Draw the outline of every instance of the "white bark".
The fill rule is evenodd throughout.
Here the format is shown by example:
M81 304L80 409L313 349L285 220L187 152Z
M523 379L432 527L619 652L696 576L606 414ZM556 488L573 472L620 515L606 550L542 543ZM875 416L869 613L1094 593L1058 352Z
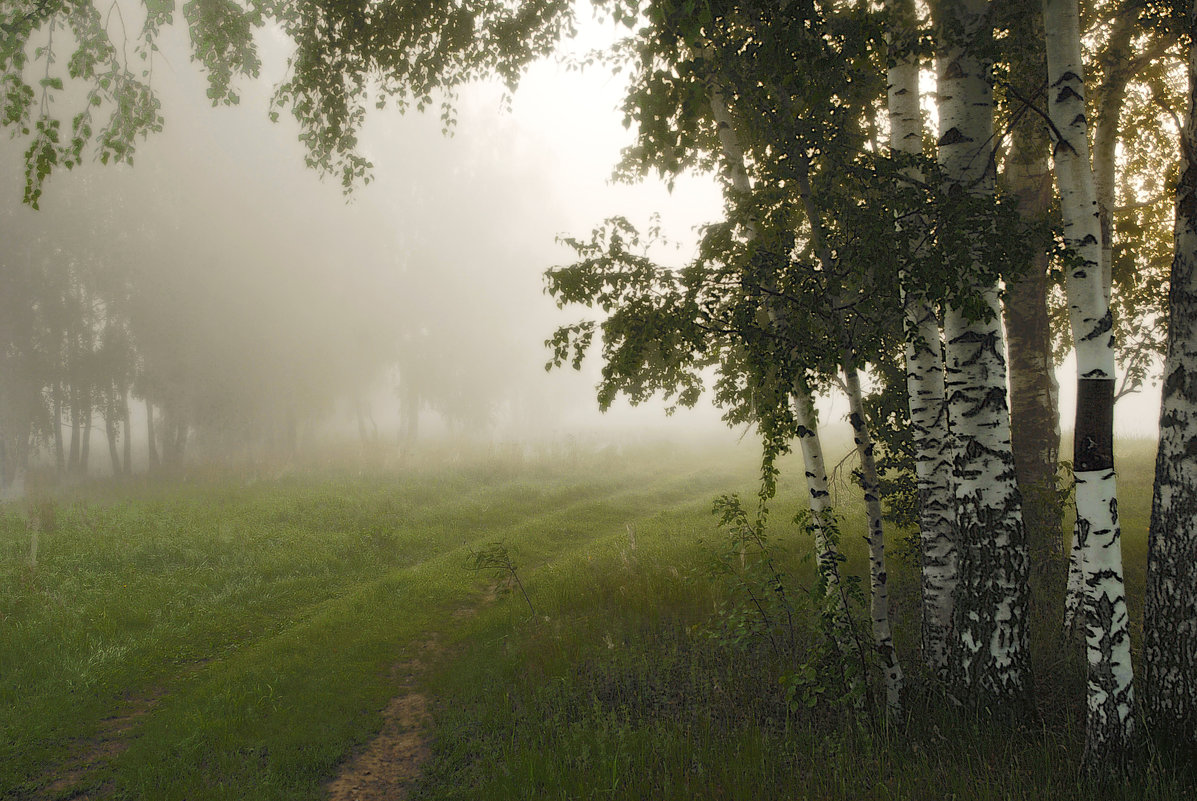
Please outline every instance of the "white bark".
M924 661L935 674L946 671L953 598L957 576L953 490L951 483L951 443L948 427L941 335L935 309L921 293L903 288L905 319L905 355L909 409L915 449L920 508L920 551L922 567L922 615L921 636ZM914 9L912 0L890 0L889 7L895 21L891 34L891 65L888 71L888 116L890 124L890 148L896 156L921 156L923 131L918 84L919 62L913 53ZM922 180L921 172L913 164L902 171L907 178Z
M861 460L860 473L868 523L868 540L870 552L870 611L873 637L883 672L886 695L886 708L894 718L901 713L901 695L903 684L903 675L894 646L889 618L889 604L884 532L879 483L874 455L874 444L867 423L858 373L855 367L845 365L843 372L845 387L850 406L849 418L853 431L854 441Z
M1078 381L1074 465L1077 483L1076 502L1077 522L1074 535L1081 550L1088 669L1088 708L1086 766L1092 770L1107 770L1125 757L1133 730L1133 690L1112 449L1112 416L1115 368L1111 318L1102 267L1100 214L1089 149L1077 0L1043 0L1048 70L1048 108L1056 140L1053 153L1062 211L1065 241L1074 258L1066 273L1066 292L1077 359Z
M836 610L841 611L847 608L841 593L839 569L840 557L836 546L829 537L832 509L828 480L815 409L813 395L803 386L798 386L794 392L793 403L795 418L798 428L798 440L803 459L817 563L820 574L826 585L826 595Z
M1084 571L1084 551L1081 546L1081 540L1074 525L1072 541L1069 554L1068 571L1064 610L1064 628L1070 632L1077 624L1078 617L1081 613L1085 596Z
M1197 498L1197 43L1192 43L1189 55L1189 104L1181 140L1181 166L1176 198L1175 247L1169 302L1170 317L1162 399L1159 443L1149 538L1144 633L1144 682L1147 719L1157 737L1184 749L1197 749ZM1197 19L1197 4L1193 4L1190 20Z
M953 613L953 653L948 673L956 691L978 705L1022 702L1030 682L1026 624L1028 556L1013 465L1006 393L1005 349L996 286L978 287L988 314L980 320L968 320L960 308L949 308L945 322L947 349L945 387L955 448L954 469L959 569L959 581ZM950 189L985 199L993 195L993 106L988 63L982 60L988 34L983 18L988 8L985 0L954 0L940 4L938 24L941 51L937 59L940 129L937 155ZM972 271L974 264L963 264L962 269Z
M834 284L837 267L826 243L821 217L811 191L807 161L797 161L796 187L808 219L812 247L829 283L827 299L839 338L840 359L850 406L850 419L861 464L861 484L865 498L869 532L867 539L870 547L870 611L875 649L882 669L886 693L886 708L891 718L897 719L902 714L901 700L904 678L893 643L890 624L884 530L873 443L864 412L854 349L842 312L844 306L840 287Z

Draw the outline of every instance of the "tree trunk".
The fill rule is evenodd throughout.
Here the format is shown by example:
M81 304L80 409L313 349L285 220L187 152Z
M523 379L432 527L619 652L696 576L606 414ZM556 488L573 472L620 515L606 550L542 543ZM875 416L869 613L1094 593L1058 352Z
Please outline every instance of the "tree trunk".
M886 709L892 720L901 718L904 676L893 643L889 618L888 579L884 539L884 528L874 453L874 446L864 410L857 369L857 360L846 323L840 310L845 307L837 277L837 267L825 239L822 217L813 196L809 180L809 163L803 158L796 161L796 188L809 224L812 248L828 281L828 300L839 338L840 359L850 406L850 420L858 453L861 459L860 482L865 501L869 532L867 538L870 550L870 609L874 644L881 666L886 693Z
M1197 748L1197 43L1190 43L1188 71L1190 101L1181 135L1181 166L1176 199L1175 248L1169 297L1170 317L1163 383L1159 438L1149 538L1144 625L1144 689L1147 720L1156 738L1181 750ZM1197 22L1197 2L1190 11L1190 24Z
M81 425L79 395L78 391L73 384L70 391L71 399L70 405L71 423L71 430L69 447L68 472L74 473L78 471L80 462L80 431Z
M79 471L81 475L86 475L88 471L90 451L91 438L93 423L93 410L89 404L85 411L81 441L79 461Z
M831 600L838 615L848 607L843 597L839 569L841 558L831 535L832 513L829 485L812 393L803 385L799 385L792 396L800 450L803 458L810 513L810 524L815 544L815 553L820 576L826 587L825 597Z
M62 429L63 421L62 396L62 387L60 382L55 381L54 385L52 402L53 410L52 415L54 448L56 469L59 476L63 475L66 469L66 464Z
M947 349L945 384L955 448L953 468L958 536L959 582L954 602L952 652L949 659L949 680L959 698L982 708L1025 703L1029 697L1030 667L1027 639L1028 560L1019 493L1015 485L1006 394L1005 348L996 286L976 286L988 318L970 321L958 306L948 309L945 322ZM937 24L941 50L936 63L940 129L938 158L950 191L988 199L993 193L993 113L989 63L982 60L991 30L983 24L988 4L982 0L963 0L939 5ZM974 269L973 263L959 266L966 274Z
M848 604L844 596L839 567L843 560L834 537L830 492L812 392L804 381L796 381L791 396L809 498L811 532L814 538L816 561L824 591L823 597L833 621L833 637L841 655L845 658L853 651L850 640L850 621L847 614ZM736 133L729 106L717 82L708 79L707 87L712 115L716 122L723 157L723 168L733 191L745 195L753 190L744 166L744 154ZM768 302L765 310L772 326L780 325L776 305ZM747 237L754 240L758 235L756 220L749 220L747 227Z
M115 396L110 392L108 407L105 411L105 430L113 475L115 477L122 475L122 465L118 446L119 430L119 421L117 415Z
M1098 207L1101 250L1101 267L1102 283L1108 305L1112 286L1113 214L1115 198L1116 149L1121 112L1125 99L1127 85L1131 76L1129 68L1132 53L1130 39L1138 30L1138 12L1123 12L1115 19L1105 50L1107 59L1105 80L1099 89L1093 128L1093 169L1095 190Z
M145 401L147 431L148 469L153 470L159 467L161 463L156 442L153 404L147 397Z
M921 641L924 661L936 676L946 671L953 596L957 579L953 488L951 482L951 445L944 388L944 369L940 331L935 309L918 291L910 292L903 290L907 386L919 497L920 552L922 571ZM891 63L888 73L888 113L890 124L890 147L895 159L921 157L923 132L918 83L919 63L915 52L917 29L913 0L891 0L889 7L894 20L890 35ZM913 164L903 169L903 176L917 181L922 179L921 171ZM918 232L899 228L899 233L915 236Z
M894 646L889 616L889 602L883 518L877 469L874 454L874 444L867 424L858 372L854 367L845 367L843 371L846 392L850 406L849 418L861 463L859 477L866 508L870 557L870 611L874 641L883 673L886 696L886 708L895 720L901 715L902 707L903 675Z
M129 398L127 390L122 401L122 416L124 437L123 446L123 474L127 476L132 474L132 439L131 418Z
M1023 515L1033 565L1046 571L1058 564L1063 551L1063 510L1055 489L1060 443L1057 384L1055 379L1050 322L1047 307L1049 261L1046 242L1036 253L1023 276L1007 283L1004 313L1008 341L1012 440L1016 478L1023 503ZM1005 189L1017 199L1020 217L1031 226L1042 226L1051 205L1053 190L1048 156L1050 143L1047 128L1039 114L1022 108L1013 129L1004 175ZM1022 44L1017 50L1021 54L1012 65L1012 80L1018 84L1018 93L1029 103L1039 103L1045 69L1041 17L1030 13L1018 33Z
M1112 324L1102 273L1101 230L1093 172L1090 164L1077 0L1044 0L1044 12L1048 73L1049 112L1057 137L1053 154L1061 200L1065 243L1076 258L1066 274L1066 289L1078 370L1074 455L1077 523L1074 536L1082 552L1088 673L1088 712L1085 766L1090 772L1110 772L1125 762L1133 731L1133 679L1123 577L1112 444L1112 431L1115 376Z

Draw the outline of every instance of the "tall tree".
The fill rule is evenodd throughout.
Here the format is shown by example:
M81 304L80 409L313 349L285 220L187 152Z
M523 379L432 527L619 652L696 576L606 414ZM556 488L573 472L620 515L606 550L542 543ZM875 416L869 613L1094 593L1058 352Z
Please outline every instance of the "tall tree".
M943 345L936 305L924 293L902 281L905 328L905 364L911 429L913 434L918 492L922 588L921 639L924 660L935 674L943 675L947 669L953 598L957 580L954 492L951 481L952 449L944 384ZM923 126L919 91L918 24L913 0L892 0L888 5L890 16L887 108L890 128L890 146L894 160L902 164L899 181L923 182L924 176L919 166L923 153ZM926 221L915 215L898 223L898 233L915 239L925 236Z
M1058 399L1049 304L1049 241L1044 235L1021 274L1008 279L1003 307L1009 362L1011 428L1015 472L1023 504L1023 516L1033 563L1040 569L1054 569L1062 552L1063 507L1056 489L1060 442ZM1045 62L1041 13L1018 4L1006 4L1004 24L1009 30L1003 50L1009 77L1004 83L1010 141L1001 178L1004 190L1017 200L1018 211L1030 230L1045 230L1053 197L1048 129L1040 113L1044 104ZM1058 576L1046 577L1059 584Z
M1175 246L1169 298L1169 321L1152 510L1149 533L1146 600L1144 616L1144 704L1149 724L1161 742L1169 742L1180 750L1197 748L1197 513L1197 35L1197 2L1187 8L1188 72L1189 101L1181 134L1181 171L1176 191Z
M1125 759L1133 730L1133 678L1123 576L1113 455L1113 408L1115 389L1115 365L1112 320L1102 271L1100 214L1090 156L1077 0L1046 0L1043 5L1048 76L1048 107L1055 139L1053 157L1070 260L1066 270L1066 288L1073 339L1077 354L1077 395L1073 458L1076 481L1076 538L1082 555L1088 674L1088 708L1086 764L1090 770L1106 770Z
M1006 393L1006 366L996 279L988 264L993 255L983 249L981 232L966 233L962 249L953 254L956 268L978 290L978 303L950 303L944 319L947 350L945 385L954 440L959 579L953 612L953 651L949 668L950 682L961 696L983 706L1025 702L1031 685L1027 630L1028 556L1014 471ZM935 5L938 54L936 60L939 119L938 158L949 199L964 205L973 200L991 204L994 188L994 147L990 33L985 0L944 0Z

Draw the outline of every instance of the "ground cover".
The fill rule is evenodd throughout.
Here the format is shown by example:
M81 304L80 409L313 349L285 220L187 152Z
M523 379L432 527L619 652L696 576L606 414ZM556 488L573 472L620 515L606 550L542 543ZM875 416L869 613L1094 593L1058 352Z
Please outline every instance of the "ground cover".
M1147 752L1144 767L1120 784L1090 787L1077 776L1084 743L1084 669L1081 645L1059 630L1063 559L1037 566L1033 630L1037 709L1034 713L962 718L945 699L928 691L916 656L918 575L910 558L893 561L895 617L905 666L914 686L906 721L890 727L865 714L863 726L832 698L835 671L815 627L800 624L795 640L777 649L759 627L743 634L753 611L743 602L737 618L718 603L735 589L709 572L718 544L696 546L694 537L679 537L666 516L636 531L637 548L619 537L591 544L526 577L547 599L542 620L528 620L515 603L484 610L459 652L449 652L430 682L431 695L439 699L431 759L413 796L432 799L538 799L542 798L699 799L1186 799L1197 797L1197 777L1159 756ZM1150 442L1120 444L1122 515L1134 637L1138 642L1153 454ZM780 562L798 607L810 567L800 556L810 544L777 514ZM845 494L844 544L852 571L862 572L861 523L850 492Z
M802 593L811 583L808 536L792 520L802 497L800 465L786 462L770 540L797 621L791 628L772 618L772 639L756 611L743 605L744 565L709 512L715 494L754 491L752 449L641 448L621 453L536 459L477 457L374 471L324 467L267 477L211 473L178 485L133 484L100 493L95 488L4 509L0 516L0 799L374 799L403 786L408 797L436 799L545 798L1072 798L1095 792L1076 781L1083 736L1081 652L1057 631L1058 606L1041 598L1035 619L1039 714L964 721L930 693L915 693L907 725L856 724L833 700L835 670ZM1122 505L1132 614L1138 619L1150 492L1151 447L1133 443L1123 447ZM1100 798L1192 798L1197 784L1157 759L1125 785L1101 790ZM917 583L914 564L898 557L892 566L896 615L906 667L917 677L914 643ZM470 553L504 541L535 612L518 592L503 592L503 571L468 572ZM851 487L838 486L850 570L863 573L862 521ZM31 520L40 531L36 566L30 566ZM377 771L396 760L410 760L389 776Z
M662 509L689 505L697 519L712 493L752 471L749 461L643 450L631 456L566 456L533 462L484 458L372 473L328 469L246 481L211 475L183 485L133 485L101 495L94 490L6 508L0 519L0 798L216 798L319 798L340 763L379 728L382 711L397 688L390 671L430 637L463 624L452 611L477 599L489 579L464 570L469 549L497 539L510 542L529 568ZM36 566L30 566L31 517L39 530Z

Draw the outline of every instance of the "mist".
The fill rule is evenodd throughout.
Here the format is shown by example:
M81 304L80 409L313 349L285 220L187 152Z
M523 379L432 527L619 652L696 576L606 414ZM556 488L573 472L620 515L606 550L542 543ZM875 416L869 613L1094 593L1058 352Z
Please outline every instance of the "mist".
M37 212L21 203L22 153L8 142L0 150L5 279L22 289L5 294L14 308L7 316L7 393L24 394L24 403L5 403L6 480L12 482L24 460L77 473L143 470L155 463L297 454L300 450L356 442L406 450L423 441L466 438L477 444L548 442L580 437L603 441L648 427L658 432L719 434L724 428L710 406L666 416L660 403L596 412L597 358L574 370L546 371L545 338L578 310L560 311L542 291L542 272L569 259L557 236L582 235L607 215L622 214L643 223L655 212L674 247L660 258L680 263L692 256L696 225L717 217L721 202L715 180L697 175L669 189L652 179L634 187L610 183L611 168L630 139L616 110L624 84L601 70L578 72L551 60L533 65L520 91L509 99L497 83L471 86L461 93L449 136L436 113L376 111L362 133L363 151L373 164L372 181L351 191L306 167L295 123L266 117L271 88L286 66L279 36L263 36L264 78L242 86L240 106L212 108L205 98L206 78L188 58L188 43L179 31L167 30L152 79L166 120L164 130L139 144L134 166L86 164L51 176ZM604 33L596 26L572 45L575 56L597 44Z

